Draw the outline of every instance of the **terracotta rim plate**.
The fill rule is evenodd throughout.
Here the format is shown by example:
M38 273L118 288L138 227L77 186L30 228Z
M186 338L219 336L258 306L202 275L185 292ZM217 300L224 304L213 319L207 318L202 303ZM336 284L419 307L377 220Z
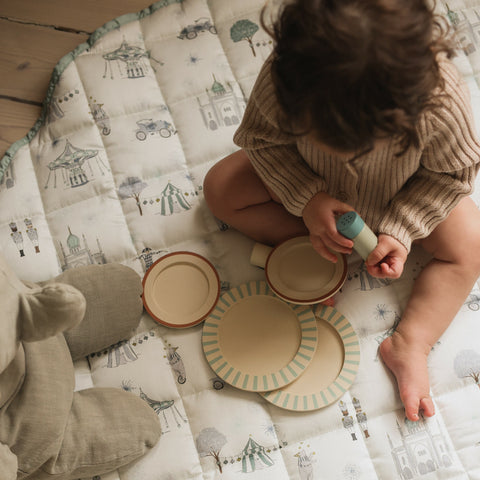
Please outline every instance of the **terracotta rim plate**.
M312 360L317 346L317 321L310 307L287 303L276 296L265 281L252 281L231 290L221 296L218 303L203 325L202 345L207 361L218 376L230 385L243 390L259 392L280 388L292 382L302 374Z
M204 320L213 309L218 300L220 292L220 283L218 274L213 266L207 259L193 252L180 251L165 255L154 263L148 270L143 280L143 302L146 309L153 319L166 326L177 328L184 328L196 325Z
M267 259L265 271L268 283L278 296L289 302L305 305L319 303L329 298L339 291L345 281L347 273L347 263L344 254L337 254L337 262L333 263L325 259L314 250L308 236L301 236L286 241L274 248Z
M358 337L349 321L334 308L325 306L318 306L315 313L318 324L318 346L314 358L301 377L294 382L283 388L261 394L268 402L285 409L295 411L307 411L319 409L329 405L337 400L346 393L354 381L358 371L360 359L360 350Z

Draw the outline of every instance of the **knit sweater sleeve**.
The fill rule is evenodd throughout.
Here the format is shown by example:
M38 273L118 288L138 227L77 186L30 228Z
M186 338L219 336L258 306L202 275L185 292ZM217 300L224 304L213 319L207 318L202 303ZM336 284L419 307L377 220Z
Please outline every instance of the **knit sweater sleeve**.
M297 138L282 131L278 125L278 114L280 110L276 97L270 74L271 61L267 60L260 72L251 94L242 122L234 136L234 142L239 146L244 149L260 179L278 196L287 210L294 215L301 216L304 208L308 202L317 192L326 190L325 181L309 167L297 149Z
M454 65L445 60L440 64L445 83L445 96L441 97L442 107L429 112L421 120L420 131L422 153L418 170L393 198L385 215L379 225L378 231L395 237L409 250L413 240L426 237L445 219L462 198L470 194L473 190L476 175L479 169L480 153L480 145L475 127L467 85L461 80Z

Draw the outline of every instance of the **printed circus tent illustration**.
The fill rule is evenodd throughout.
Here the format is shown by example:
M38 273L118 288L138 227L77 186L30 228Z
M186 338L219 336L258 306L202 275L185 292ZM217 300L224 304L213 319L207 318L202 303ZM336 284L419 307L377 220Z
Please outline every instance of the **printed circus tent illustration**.
M252 472L256 470L265 468L274 465L273 461L266 452L265 448L259 444L250 437L242 452L242 472L245 473Z
M191 206L185 198L182 191L169 182L165 188L162 192L161 197L161 215L171 215L178 212L182 210L187 210L191 209Z

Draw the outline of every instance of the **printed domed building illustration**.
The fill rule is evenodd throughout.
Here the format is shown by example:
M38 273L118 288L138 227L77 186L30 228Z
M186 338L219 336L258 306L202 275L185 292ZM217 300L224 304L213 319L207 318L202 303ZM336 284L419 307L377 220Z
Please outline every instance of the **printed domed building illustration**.
M97 238L97 242L98 252L93 252L89 247L85 235L82 235L83 241L83 248L79 237L71 232L70 226L68 229L69 234L66 241L67 252L61 241L59 244L61 253L60 258L61 267L63 271L80 266L94 264L106 264L106 259L99 241Z
M228 90L213 76L214 82L210 89L206 89L206 93L208 99L207 103L202 104L200 99L197 98L204 123L209 130L216 130L220 127L238 125L245 109L246 105L244 98L237 97L232 87L228 83Z
M395 447L390 437L387 433L388 440L391 448L391 452L395 466L399 475L402 480L410 480L434 471L439 470L452 465L452 461L448 446L443 436L439 433L432 433L426 422L422 419L414 423L405 418L405 426L403 429L397 421L397 427L401 437L401 445Z

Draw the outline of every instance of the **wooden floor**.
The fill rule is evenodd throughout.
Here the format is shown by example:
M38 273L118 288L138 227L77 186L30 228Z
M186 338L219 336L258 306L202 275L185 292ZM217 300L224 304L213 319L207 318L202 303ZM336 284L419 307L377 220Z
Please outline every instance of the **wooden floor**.
M0 159L11 144L25 135L38 118L53 68L62 57L88 38L91 33L108 21L121 15L138 11L150 5L155 0L0 0Z

